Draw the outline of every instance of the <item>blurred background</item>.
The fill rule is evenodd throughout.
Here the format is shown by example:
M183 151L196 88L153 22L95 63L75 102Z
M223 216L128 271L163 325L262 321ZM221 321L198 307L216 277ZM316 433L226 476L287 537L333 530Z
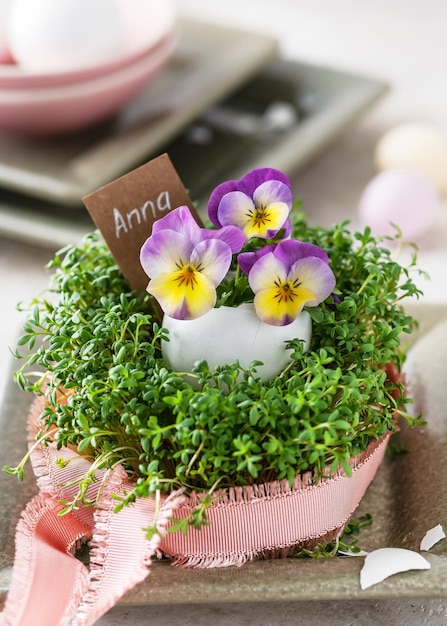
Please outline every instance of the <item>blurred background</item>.
M118 9L127 11L124 21L110 10L111 0L99 2L94 15L93 2L67 2L60 16L44 16L57 3L17 0L10 33L3 34L6 17L0 17L0 68L0 265L1 301L0 350L0 395L11 385L9 346L13 347L24 316L15 307L43 291L49 280L44 266L64 243L74 243L93 227L81 198L166 150L202 212L210 189L227 177L236 177L259 165L278 167L288 174L311 223L325 225L348 218L354 228L370 223L385 231L393 220L419 247L419 266L431 277L419 279L426 303L447 303L447 232L447 75L447 6L443 0L275 0L226 0L220 3L203 0L117 0ZM324 613L328 624L360 624L445 623L447 613L442 600L423 604L416 602L368 607L363 620L341 621ZM242 609L223 611L221 623L294 624L294 613L258 616L256 621L238 621ZM157 623L200 623L197 617L185 618L159 611ZM382 175L396 169L404 170L404 188ZM69 37L55 37L71 10ZM125 615L118 610L116 621L105 617L100 624L124 623ZM131 611L132 623L147 623ZM88 53L73 57L73 48ZM103 36L99 42L95 22ZM314 624L310 611L306 624Z

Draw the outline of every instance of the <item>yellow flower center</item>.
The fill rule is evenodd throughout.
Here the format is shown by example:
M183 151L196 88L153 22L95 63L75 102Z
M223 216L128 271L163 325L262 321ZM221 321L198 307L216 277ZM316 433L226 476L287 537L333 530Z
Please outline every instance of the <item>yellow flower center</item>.
M287 281L282 283L279 279L274 283L277 289L276 293L274 297L277 303L292 302L298 295L296 289L299 289L300 283L298 279L292 282Z
M256 228L260 229L267 226L272 220L271 216L271 212L266 208L262 207L258 207L250 214L250 218L251 218L253 222L253 226L258 227Z
M179 287L194 289L198 282L196 274L203 269L201 266L195 266L189 263L185 264L181 262L177 264L178 269L175 273L173 278L173 282L175 282L177 287L181 288Z

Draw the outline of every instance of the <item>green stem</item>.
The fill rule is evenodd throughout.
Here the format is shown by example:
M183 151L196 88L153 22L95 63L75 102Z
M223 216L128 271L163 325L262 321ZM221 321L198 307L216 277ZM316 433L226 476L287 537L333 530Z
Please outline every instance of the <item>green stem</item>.
M366 287L372 278L372 276L370 273L363 282L356 294L357 296L361 294L362 292Z
M27 462L30 458L35 449L45 441L51 438L51 434L46 434L39 438L34 443L29 449L18 465L14 467L8 466L4 466L3 471L8 474L13 475L18 475L19 480L23 480L24 472L24 467Z
M187 469L185 471L185 477L189 476L189 474L196 460L202 451L205 444L205 439L203 439L198 448L189 462L188 465Z

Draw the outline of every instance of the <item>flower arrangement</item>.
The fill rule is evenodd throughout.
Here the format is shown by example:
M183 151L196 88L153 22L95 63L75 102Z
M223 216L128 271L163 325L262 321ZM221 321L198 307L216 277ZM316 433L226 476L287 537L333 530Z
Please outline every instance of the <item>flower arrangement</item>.
M407 269L394 260L389 250L366 229L360 233L350 231L346 222L327 228L309 226L293 200L289 180L277 170L263 168L218 186L209 199L210 228L199 227L186 207L179 207L158 220L141 251L141 263L149 277L147 293L133 294L98 232L89 234L79 246L70 246L56 256L50 266L54 271L51 288L59 297L55 304L45 298L35 301L18 345L29 347L24 364L16 373L16 381L24 389L46 398L37 441L74 449L92 462L80 481L76 495L63 506L66 513L91 503L86 494L98 471L122 465L133 486L116 500L117 511L141 498L155 497L177 491L199 494L187 516L172 522L170 531L200 528L207 519L207 511L217 494L235 485L245 487L282 480L292 486L298 475L315 484L340 471L352 475L352 458L361 457L372 443L394 431L400 416L411 426L420 422L406 413L407 394L396 373L405 357L399 338L412 330L413 322L400 304L404 298L420 295ZM258 324L279 332L285 328L290 334L281 336L280 349L287 357L277 370L265 377L258 373L264 364L256 355L245 362L238 358L213 365L203 356L185 370L174 367L164 353L168 345L175 354L178 324L189 330L195 322L204 330L207 316L222 308L236 309L249 307ZM294 325L302 316L313 329L302 337L296 335ZM207 336L198 334L193 342L206 352ZM11 471L22 476L25 460ZM147 530L149 537L158 531L156 522ZM237 329L226 323L231 335Z
M299 337L308 347L311 331L311 319L305 312L301 314L303 307L316 307L331 295L335 286L335 276L330 268L328 254L317 245L290 238L290 213L292 209L292 196L289 180L278 170L262 168L246 174L240 181L232 181L219 185L211 195L208 211L213 228L200 228L186 205L177 208L155 222L152 233L141 249L141 265L150 278L147 290L157 300L165 314L163 325L170 332L170 342L163 345L164 359L175 369L193 369L196 360L205 359L212 366L238 361L247 366L254 360L264 361L257 371L265 379L279 372L288 361L284 340ZM273 329L266 335L266 324L278 327L292 325L292 329L281 332ZM235 325L241 330L234 342ZM182 323L201 318L198 324ZM242 306L242 315L232 310ZM216 313L222 306L227 310ZM260 321L253 324L252 316Z
M253 301L257 316L262 322L279 326L290 324L305 306L317 306L331 294L335 285L335 278L329 266L327 254L318 246L289 238L292 195L289 182L282 173L271 169L259 169L249 173L240 180L221 184L211 195L208 210L210 219L217 228L205 229L199 227L187 207L180 207L156 222L152 234L141 249L141 264L151 278L147 291L158 300L166 314L177 319L191 320L205 314L213 307L228 303L232 306ZM217 298L216 289L225 279L224 285ZM232 260L235 253L240 253L236 263ZM234 272L233 278L228 278L228 271Z

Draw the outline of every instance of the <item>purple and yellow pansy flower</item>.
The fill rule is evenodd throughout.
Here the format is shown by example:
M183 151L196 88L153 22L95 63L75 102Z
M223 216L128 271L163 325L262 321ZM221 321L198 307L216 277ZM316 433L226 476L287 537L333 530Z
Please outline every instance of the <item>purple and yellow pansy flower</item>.
M324 250L315 245L291 239L283 241L275 246L268 246L256 252L249 252L240 254L238 259L241 269L247 274L250 286L254 294L254 304L257 315L263 322L278 326L284 326L294 321L304 306L312 307L318 305L331 295L335 286L335 277L328 264L328 257Z
M140 254L141 265L150 278L147 291L155 297L166 314L172 318L188 320L200 317L213 308L216 302L216 288L228 272L232 259L232 255L240 250L245 240L240 230L233 226L227 226L217 230L203 229L197 224L188 207L182 205L154 223L152 234L142 246Z
M259 168L247 174L239 180L233 180L222 183L212 192L208 205L208 214L211 221L217 227L235 225L241 230L247 240L256 237L266 239L270 239L276 236L283 229L285 237L290 234L290 223L289 216L293 201L290 183L287 177L280 171L270 168Z

